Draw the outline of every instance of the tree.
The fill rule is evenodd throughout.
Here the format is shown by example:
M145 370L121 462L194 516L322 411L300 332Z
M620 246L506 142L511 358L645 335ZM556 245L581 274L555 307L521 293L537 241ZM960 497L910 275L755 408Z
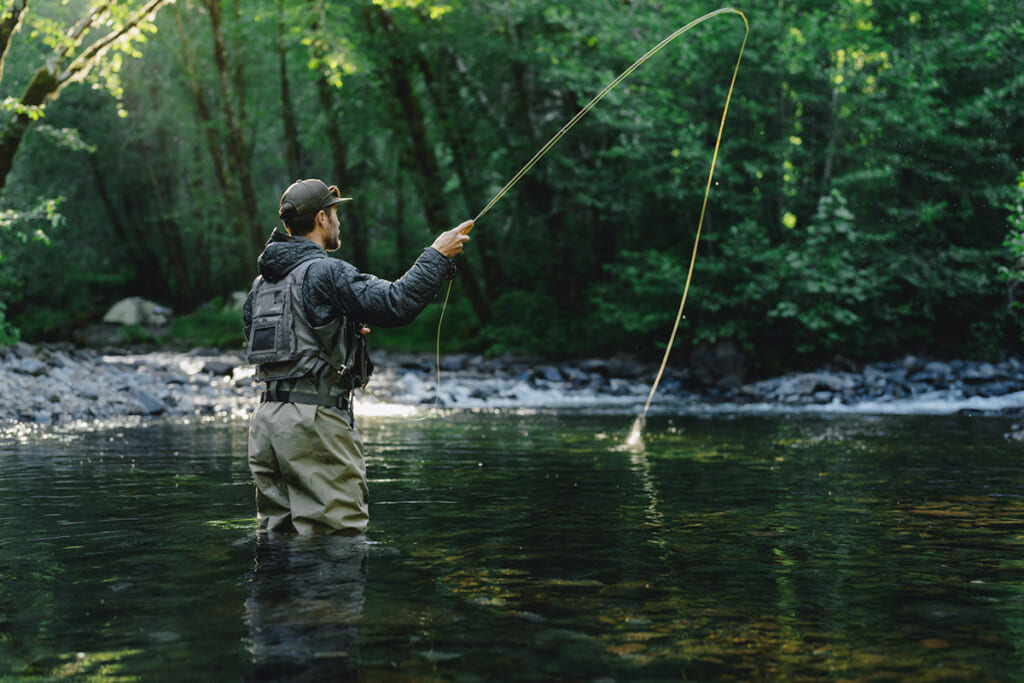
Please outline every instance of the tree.
M153 30L152 21L156 12L170 0L147 0L141 7L133 8L126 3L119 3L112 0L96 0L73 26L67 30L35 73L21 97L17 99L9 97L4 100L2 110L12 114L0 131L0 193L4 188L16 155L31 124L41 118L46 102L56 99L66 87L85 78L89 73L112 49L129 50L132 40L140 39L143 31ZM0 68L5 63L14 35L21 27L28 12L29 0L10 0L0 23ZM106 33L88 45L84 45L88 35L96 29L107 29Z

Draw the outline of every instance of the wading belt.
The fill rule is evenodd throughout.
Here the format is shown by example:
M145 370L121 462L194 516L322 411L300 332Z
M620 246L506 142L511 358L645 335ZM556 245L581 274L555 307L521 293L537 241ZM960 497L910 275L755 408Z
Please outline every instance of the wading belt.
M337 395L332 395L325 393L310 393L282 390L278 388L275 381L268 382L267 390L261 394L261 402L273 402L305 404L339 408L343 410L350 410L351 406L349 394Z

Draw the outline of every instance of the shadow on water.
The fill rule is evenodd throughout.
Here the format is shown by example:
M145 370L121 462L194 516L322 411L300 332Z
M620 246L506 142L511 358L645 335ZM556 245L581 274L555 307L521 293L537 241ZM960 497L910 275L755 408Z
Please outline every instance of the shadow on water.
M245 450L245 423L158 423L0 440L0 678L133 677L180 680L766 680L1012 680L1021 676L1024 635L1024 447L1004 440L1002 420L949 417L785 416L648 417L639 447L623 448L631 419L612 415L456 413L420 423L394 418L364 419L372 493L370 538L299 538L255 533Z

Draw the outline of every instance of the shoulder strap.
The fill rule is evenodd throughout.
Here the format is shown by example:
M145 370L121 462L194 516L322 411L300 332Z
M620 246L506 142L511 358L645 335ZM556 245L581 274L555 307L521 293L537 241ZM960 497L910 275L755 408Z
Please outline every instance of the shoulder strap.
M305 303L300 297L301 304L299 313L302 317L302 321L309 329L317 345L320 358L333 368L338 375L343 377L351 371L352 360L354 343L349 343L348 334L349 321L347 316L341 321L339 334L346 335L345 344L345 357L342 363L338 363L332 356L329 349L325 348L322 340L308 320L305 308ZM294 273L298 279L301 275L300 285L304 280L310 266L323 259L311 259L298 266L289 273L290 278ZM301 269L301 273L296 272Z

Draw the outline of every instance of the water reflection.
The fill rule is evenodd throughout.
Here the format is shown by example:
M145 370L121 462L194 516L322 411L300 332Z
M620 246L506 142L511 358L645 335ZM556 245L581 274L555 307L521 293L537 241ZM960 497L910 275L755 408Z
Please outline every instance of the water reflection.
M638 452L619 448L633 416L462 414L416 423L400 418L375 418L364 423L370 459L371 538L275 536L254 532L251 480L245 463L245 424L126 427L75 436L0 442L0 676L160 680L500 680L504 681L629 680L1020 680L1024 631L1024 444L1004 441L1005 421L948 418L652 417Z
M305 536L260 532L256 538L254 568L252 572L250 596L245 604L245 619L249 629L249 645L253 667L246 681L301 680L342 680L353 678L357 671L355 649L357 641L357 624L364 608L368 543L366 538L331 535Z

